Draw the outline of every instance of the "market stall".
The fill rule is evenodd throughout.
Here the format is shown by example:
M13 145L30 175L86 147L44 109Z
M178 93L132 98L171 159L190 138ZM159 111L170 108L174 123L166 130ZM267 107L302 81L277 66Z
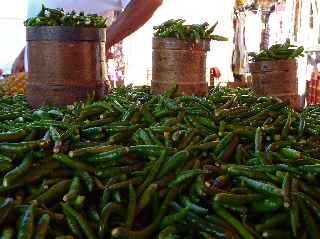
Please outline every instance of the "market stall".
M214 79L209 86L206 77L206 55L210 49L210 40L229 41L216 32L216 24L186 22L182 19L172 19L154 27L153 50L153 65L151 86L126 86L112 87L107 83L105 38L106 21L100 16L43 7L39 15L26 20L29 60L29 72L7 78L0 83L0 232L1 238L46 238L65 239L126 238L130 239L211 238L249 239L272 238L320 238L320 193L319 189L320 165L320 105L305 105L300 96L299 59L307 56L302 45L293 45L288 39L280 44L264 45L260 51L248 54L236 47L238 37L242 36L241 27L235 28L235 55L245 54L252 80L241 87L226 87ZM246 7L244 1L237 3L238 13L250 9L259 9L259 4ZM212 78L219 78L221 74L218 68L212 68Z

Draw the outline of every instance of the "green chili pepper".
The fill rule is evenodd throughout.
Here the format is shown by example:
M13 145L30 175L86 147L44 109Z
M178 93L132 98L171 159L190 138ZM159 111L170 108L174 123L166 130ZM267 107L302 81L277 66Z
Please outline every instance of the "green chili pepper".
M67 191L70 185L71 181L69 180L63 180L54 185L49 189L45 192L35 199L37 203L42 204L49 204L53 202L64 195Z
M34 231L34 207L36 207L32 204L26 208L26 209L22 216L21 214L19 225L19 229L17 237L19 239L31 239L33 235Z
M83 170L94 173L97 170L92 166L90 165L80 161L74 160L65 155L61 154L55 154L54 156L53 154L53 159L57 160L58 161L75 170Z
M127 228L131 228L134 221L135 213L137 209L137 204L136 193L134 188L131 182L129 184L129 198L128 211L126 223Z
M76 176L77 177L74 177L71 183L70 188L68 192L68 193L63 196L63 201L67 202L68 201L73 199L78 196L78 195L80 191L80 178Z
M189 155L189 152L187 151L180 151L173 155L168 161L164 163L159 173L158 178L160 178L166 175L176 168L188 159Z
M87 238L92 239L97 238L95 234L92 230L87 222L81 214L76 211L71 207L67 204L62 204L63 209L67 212L73 217L75 218L75 219L78 223L83 232L86 236Z
M253 210L257 212L272 212L276 211L283 206L283 202L281 199L277 198L266 198L261 201L257 201L252 203L252 210Z
M161 225L161 228L165 228L166 227L174 224L178 222L179 222L187 217L189 210L188 208L181 208L177 213L169 215L163 218L160 225Z
M3 239L10 239L14 238L14 229L10 227L5 228L3 229L2 234L0 238Z
M0 205L0 225L4 224L6 220L12 211L13 210L14 202L12 198L6 198Z
M213 204L214 209L217 214L229 223L235 228L236 228L239 234L245 238L250 239L254 239L254 238L247 229L245 229L241 223L234 217L228 212L224 209L215 204Z
M7 187L12 185L28 171L32 165L32 162L33 158L32 154L30 154L26 156L26 157L19 166L14 169L10 171L4 176L3 181L3 186Z
M49 214L43 214L39 220L35 231L35 239L45 239L47 234L48 227L50 222L50 218Z
M151 201L152 197L158 188L158 185L156 184L150 184L146 189L143 194L142 194L138 204L139 206L139 210L141 210L145 208L149 203Z
M240 176L239 178L245 182L249 187L257 191L258 192L260 192L268 194L273 194L278 196L282 196L283 195L283 191L280 189L272 185L260 182L246 177Z
M104 238L107 232L108 226L108 221L112 214L115 213L120 214L121 217L123 215L125 211L122 205L112 202L113 203L108 203L102 210L101 215L101 219L99 225L99 230L98 228L100 238Z

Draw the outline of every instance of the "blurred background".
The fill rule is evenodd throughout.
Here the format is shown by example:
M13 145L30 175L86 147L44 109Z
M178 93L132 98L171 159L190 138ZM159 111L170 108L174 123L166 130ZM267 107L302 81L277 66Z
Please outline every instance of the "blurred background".
M218 82L225 82L234 81L235 76L246 77L248 70L247 52L256 51L276 43L282 43L288 38L294 43L305 46L310 59L319 59L320 46L320 29L319 0L225 0L221 1L207 0L190 1L182 0L164 0L163 4L152 18L139 30L124 40L121 46L122 53L121 66L110 58L109 68L114 68L120 73L110 78L121 78L127 85L132 83L137 85L150 84L152 73L152 40L153 26L172 18L184 18L190 23L200 23L207 22L213 25L218 19L219 23L215 33L229 38L229 42L220 42L212 41L211 50L208 54L207 63L207 78L209 82L211 68L218 68L221 74ZM17 55L25 44L25 29L22 22L26 19L27 5L26 0L0 0L0 67L6 74L10 73L11 65ZM269 7L255 9L253 2L273 3ZM239 50L238 55L234 56L235 50ZM306 74L303 78L309 77L310 73ZM236 63L236 67L231 66Z
M230 66L232 50L232 42L233 32L232 25L233 1L229 0L216 4L217 1L207 0L198 0L196 5L193 1L177 0L164 1L164 3L149 22L135 33L126 39L123 43L123 47L125 67L125 82L129 84L134 83L140 85L150 83L151 79L152 51L152 27L163 22L171 18L184 18L191 23L201 23L206 21L212 24L219 19L219 24L216 31L219 34L229 37L231 40L228 42L213 42L211 51L208 55L208 69L212 66L218 66L222 73L224 72L223 76L226 80L232 76ZM25 0L0 0L0 7L0 68L4 70L4 73L9 74L11 70L11 65L17 55L25 44L25 29L22 22L26 19L27 5Z
M27 1L23 0L1 0L0 5L0 68L3 69L6 74L10 73L11 69L11 65L14 60L17 56L25 44L25 29L23 25L23 21L25 20L27 11Z

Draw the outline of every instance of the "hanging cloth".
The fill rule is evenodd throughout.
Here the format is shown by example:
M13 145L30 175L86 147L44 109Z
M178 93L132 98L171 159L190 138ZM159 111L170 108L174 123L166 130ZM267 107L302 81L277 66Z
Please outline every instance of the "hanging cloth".
M247 48L245 42L245 19L246 15L243 11L239 13L234 15L234 20L233 18L234 25L234 29L235 33L234 38L234 46L232 60L232 70L234 75L239 75L244 74L248 72L248 63Z

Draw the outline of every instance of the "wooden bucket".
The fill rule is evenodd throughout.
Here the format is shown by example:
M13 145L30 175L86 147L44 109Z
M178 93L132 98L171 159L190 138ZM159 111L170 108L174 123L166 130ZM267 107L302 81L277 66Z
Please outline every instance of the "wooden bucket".
M206 81L206 55L210 48L210 41L202 41L197 44L180 40L173 38L168 38L164 39L158 38L153 38L153 54L152 77L151 88L153 93L158 94L163 94L168 88L174 84L177 85L176 95L186 94L189 95L205 95L208 91L208 85Z
M26 86L26 94L29 104L34 107L40 106L45 104L56 105L64 105L71 104L76 101L83 100L89 95L93 95L98 99L103 97L106 92L106 63L105 48L106 30L104 29L77 27L45 27L31 27L27 28L27 43L29 75Z
M297 60L276 60L272 61L265 61L250 63L250 71L252 75L252 88L254 92L258 95L265 96L272 96L277 97L291 105L295 110L300 110L304 107L304 102L299 94L298 89L297 64Z

